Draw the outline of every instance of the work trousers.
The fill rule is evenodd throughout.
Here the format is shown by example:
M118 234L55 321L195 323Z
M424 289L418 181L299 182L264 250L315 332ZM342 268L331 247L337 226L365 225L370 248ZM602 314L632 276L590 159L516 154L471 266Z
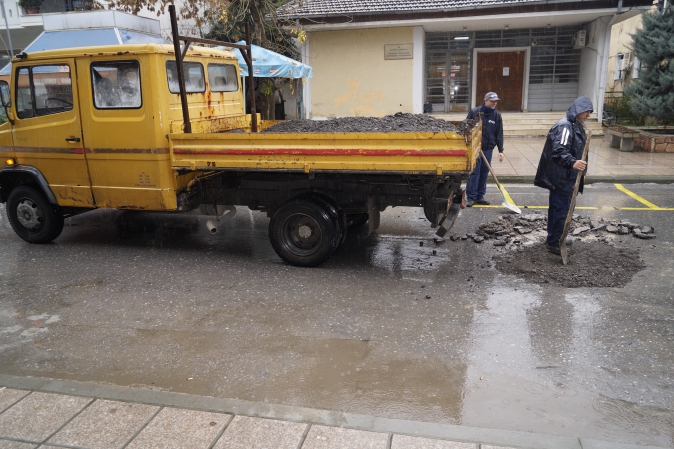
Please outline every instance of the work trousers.
M489 173L487 166L478 154L478 157L475 169L470 176L468 182L467 181L466 194L467 198L473 200L482 199L486 193L486 184ZM489 150L483 150L484 154L490 165L491 163L493 149Z
M549 196L548 218L547 231L547 244L554 247L559 247L559 241L562 235L565 221L571 204L572 194L560 193L551 190Z

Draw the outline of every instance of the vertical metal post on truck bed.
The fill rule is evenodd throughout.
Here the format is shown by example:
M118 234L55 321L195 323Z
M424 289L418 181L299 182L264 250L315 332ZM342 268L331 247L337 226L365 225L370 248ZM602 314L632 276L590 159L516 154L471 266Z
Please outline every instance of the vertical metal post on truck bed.
M173 44L176 57L176 63L184 125L184 133L192 133L186 93L183 65L183 60L191 43L194 42L217 46L226 46L240 49L243 57L248 66L249 76L249 80L251 123L252 132L258 132L254 88L252 56L252 51L250 33L248 24L246 24L246 45L227 43L219 41L179 35L178 30L175 7L172 3L169 7ZM181 51L180 44L180 40L184 41L184 46Z

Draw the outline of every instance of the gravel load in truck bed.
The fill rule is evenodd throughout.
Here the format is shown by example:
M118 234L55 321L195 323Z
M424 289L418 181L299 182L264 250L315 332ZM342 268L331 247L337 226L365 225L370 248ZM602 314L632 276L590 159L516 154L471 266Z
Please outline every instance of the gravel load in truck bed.
M267 133L330 133L341 132L345 133L400 132L459 132L458 128L450 122L421 114L398 113L382 117L347 117L324 120L287 120L261 131Z

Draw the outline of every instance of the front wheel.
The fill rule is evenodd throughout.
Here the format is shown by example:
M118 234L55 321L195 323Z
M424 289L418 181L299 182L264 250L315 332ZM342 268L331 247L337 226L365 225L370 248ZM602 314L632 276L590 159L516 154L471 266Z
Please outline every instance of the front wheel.
M272 216L269 226L269 235L272 246L278 255L287 262L296 266L315 267L326 261L332 254L338 245L340 234L330 214L320 203L307 198L296 198L282 205Z
M21 186L12 190L7 201L7 213L10 224L18 236L27 242L40 244L50 242L59 236L63 230L64 222L63 214L58 206L51 205L43 194L35 188L26 186Z

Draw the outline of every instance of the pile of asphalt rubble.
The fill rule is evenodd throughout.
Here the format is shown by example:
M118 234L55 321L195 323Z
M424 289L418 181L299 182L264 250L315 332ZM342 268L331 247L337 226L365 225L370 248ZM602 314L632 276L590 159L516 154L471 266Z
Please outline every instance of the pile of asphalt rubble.
M287 120L263 130L262 133L332 133L336 132L353 133L400 132L458 132L458 128L450 122L421 114L399 113L382 117L347 117L324 120Z
M608 220L601 218L596 220L574 214L569 233L573 244L567 245L569 257L567 266L562 264L561 257L547 251L544 244L547 233L547 215L540 213L501 216L495 221L481 224L474 234L452 235L451 240L471 240L477 243L492 241L494 246L499 247L500 252L494 256L495 267L502 273L519 277L533 283L569 287L624 287L634 275L646 266L640 258L638 250L617 246L625 238L654 239L656 235L653 227L645 226L627 221Z
M522 245L528 246L540 241L541 233L545 234L547 226L547 216L540 213L533 213L524 215L508 215L499 217L496 221L481 224L475 234L454 235L450 237L452 241L471 239L478 244L488 240L492 240L494 246ZM628 235L642 239L656 239L654 227L644 226L626 221L606 220L602 218L595 220L574 214L572 218L569 235L573 240L601 240L608 244L607 234Z

